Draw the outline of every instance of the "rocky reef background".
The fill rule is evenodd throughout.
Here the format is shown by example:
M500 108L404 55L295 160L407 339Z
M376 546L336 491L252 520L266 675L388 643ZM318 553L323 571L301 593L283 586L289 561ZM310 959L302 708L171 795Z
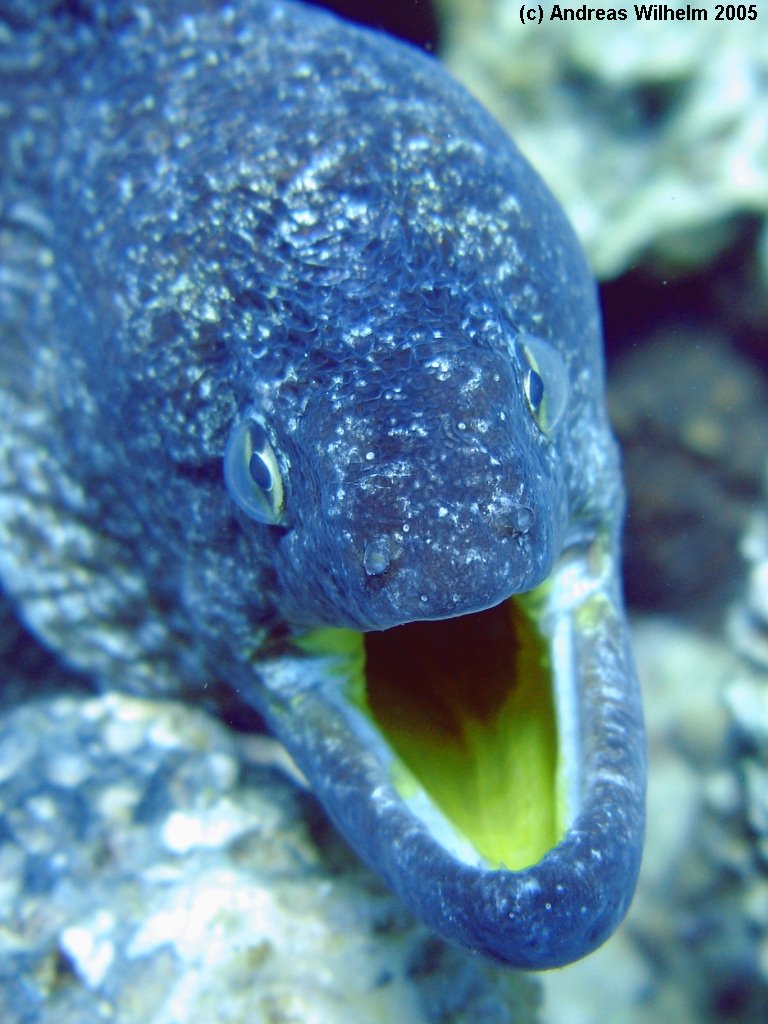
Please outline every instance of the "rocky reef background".
M71 673L35 643L0 599L0 1017L9 1024L249 1021L263 1022L549 1024L764 1022L768 1016L768 14L758 3L758 22L715 23L713 3L706 23L571 22L521 26L518 5L500 0L439 0L433 11L418 3L418 42L436 48L452 70L498 116L565 205L602 284L612 417L623 446L630 502L626 539L626 583L646 700L650 753L649 832L641 883L631 913L615 938L585 961L537 979L495 969L445 947L413 922L335 837L272 740L230 731L198 710L96 693L90 681Z

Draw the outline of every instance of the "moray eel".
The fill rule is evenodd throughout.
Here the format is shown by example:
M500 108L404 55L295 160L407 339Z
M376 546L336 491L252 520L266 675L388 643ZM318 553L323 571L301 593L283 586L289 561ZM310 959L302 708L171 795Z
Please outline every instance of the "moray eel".
M563 212L502 130L435 61L407 46L299 4L269 0L41 3L1 5L2 16L0 356L0 568L7 593L42 640L107 685L207 702L226 717L236 707L254 707L289 749L329 814L355 849L426 923L449 940L519 968L549 968L579 958L603 942L625 914L633 892L642 849L645 763L642 715L620 592L619 535L623 501L617 453L605 416L600 328L593 280Z

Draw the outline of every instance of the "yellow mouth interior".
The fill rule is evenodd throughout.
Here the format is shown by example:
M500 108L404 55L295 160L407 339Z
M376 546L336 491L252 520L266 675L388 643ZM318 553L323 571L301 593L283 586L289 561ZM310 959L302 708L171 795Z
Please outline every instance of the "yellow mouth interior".
M314 652L344 654L348 666L349 696L375 723L401 764L394 782L405 798L415 782L422 787L453 825L491 865L519 869L538 861L563 835L563 803L558 797L558 744L550 661L545 643L521 601L513 598L485 611L443 621L411 623L380 632L360 634L350 630L318 630L301 645Z

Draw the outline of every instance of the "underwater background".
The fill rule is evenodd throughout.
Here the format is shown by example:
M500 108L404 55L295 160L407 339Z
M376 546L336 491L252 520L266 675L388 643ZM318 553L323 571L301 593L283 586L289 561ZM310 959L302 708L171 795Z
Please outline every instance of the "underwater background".
M625 538L625 583L645 700L650 754L648 836L639 889L626 922L605 947L578 964L536 978L495 968L445 946L414 921L338 840L270 737L230 731L197 709L96 692L90 681L65 669L27 634L7 605L0 605L0 1019L15 1022L362 1022L414 1021L566 1023L768 1021L768 12L758 3L758 21L714 21L716 4L707 5L708 21L519 23L519 5L497 0L441 0L435 6L400 4L418 23L390 25L375 4L367 17L432 49L501 121L565 207L602 285L611 417L621 442L630 501Z

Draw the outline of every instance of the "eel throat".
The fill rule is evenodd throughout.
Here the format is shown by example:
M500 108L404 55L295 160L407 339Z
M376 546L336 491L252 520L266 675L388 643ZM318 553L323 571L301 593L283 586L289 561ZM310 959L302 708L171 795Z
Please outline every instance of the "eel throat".
M551 662L547 645L527 607L528 599L513 597L487 610L447 620L414 622L383 631L363 633L345 629L320 629L304 638L301 646L308 652L342 654L346 663L347 698L368 717L394 755L391 771L393 785L405 800L422 789L464 841L468 842L489 866L520 869L535 863L562 838L566 825Z
M450 821L491 865L518 869L536 862L559 841L564 830L557 785L557 734L548 654L533 622L513 598L493 608L452 620L412 623L383 632L365 634L367 698L369 709L379 728L406 767Z

